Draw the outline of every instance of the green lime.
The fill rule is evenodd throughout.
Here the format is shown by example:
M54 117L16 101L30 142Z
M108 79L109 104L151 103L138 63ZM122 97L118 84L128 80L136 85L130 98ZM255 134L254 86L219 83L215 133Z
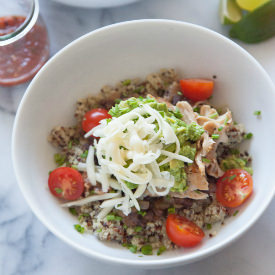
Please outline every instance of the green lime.
M241 20L242 16L242 12L241 10L234 0L220 0L220 11L219 9L220 15L221 23L225 25L229 24L233 24Z
M247 43L255 43L260 42L269 38L275 35L275 0L272 0L261 6L260 7L244 16L240 21L233 25L230 31L230 36L233 38L237 38Z

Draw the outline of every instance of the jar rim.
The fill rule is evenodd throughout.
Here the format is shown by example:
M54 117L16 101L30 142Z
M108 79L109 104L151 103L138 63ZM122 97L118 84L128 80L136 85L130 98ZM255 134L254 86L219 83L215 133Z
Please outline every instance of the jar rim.
M39 13L39 4L38 0L32 0L32 5L30 14L27 17L23 23L23 24L18 27L14 32L1 36L0 37L0 46L4 46L12 43L18 40L27 34L32 28L35 24L37 20Z

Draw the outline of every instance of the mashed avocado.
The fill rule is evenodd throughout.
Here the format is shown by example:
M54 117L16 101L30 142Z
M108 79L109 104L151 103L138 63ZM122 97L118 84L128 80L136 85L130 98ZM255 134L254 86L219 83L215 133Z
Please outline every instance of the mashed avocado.
M252 168L247 166L247 161L235 155L231 155L221 161L220 166L223 171L225 171L231 169L243 169L245 170L252 175L253 174L253 170Z
M130 98L115 105L109 112L112 117L118 117L129 112L134 109L144 104L149 104L151 108L157 110L166 121L173 129L179 140L181 148L179 154L183 155L190 159L194 160L196 152L196 146L195 142L199 140L204 131L202 127L194 122L188 125L181 119L182 115L178 109L173 110L169 109L165 103L158 103L155 99L147 97L147 98L140 97L138 98ZM185 170L185 163L181 161L177 160L173 160L168 163L160 167L160 171L168 171L174 176L175 180L175 186L170 190L180 192L184 191L187 185L187 178ZM175 152L176 146L175 144L170 144L163 148L171 152ZM167 157L161 155L158 159L158 164ZM158 129L156 126L156 132Z

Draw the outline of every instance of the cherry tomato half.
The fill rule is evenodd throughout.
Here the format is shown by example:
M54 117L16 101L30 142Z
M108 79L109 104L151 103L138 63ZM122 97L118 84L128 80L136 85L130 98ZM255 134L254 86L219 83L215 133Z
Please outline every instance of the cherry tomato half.
M83 119L82 122L82 129L86 132L90 131L92 129L98 125L99 125L99 122L104 119L111 118L111 115L109 115L107 110L101 108L97 108L89 111L85 114Z
M171 241L179 246L186 247L191 247L195 246L201 242L205 235L202 229L192 222L186 218L185 217L174 214L169 214L166 221L166 232L168 236Z
M226 171L224 175L218 180L216 188L216 195L217 199L223 206L231 208L237 207L244 203L245 200L252 194L253 188L253 180L251 176L247 171L240 169L231 169Z
M182 79L184 80L180 80L180 85L182 94L187 98L193 101L201 101L205 100L211 96L213 92L214 84L215 83L211 80L199 79Z
M82 176L78 171L72 168L66 167L59 167L51 172L49 176L48 183L49 188L52 194L57 197L66 199L67 200L75 200L79 198L83 192L84 190L84 184Z

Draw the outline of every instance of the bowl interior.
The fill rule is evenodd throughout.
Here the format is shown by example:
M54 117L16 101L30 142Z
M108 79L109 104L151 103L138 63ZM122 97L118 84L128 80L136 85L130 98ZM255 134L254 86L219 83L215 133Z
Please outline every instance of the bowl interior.
M268 122L275 112L275 94L271 81L256 61L237 45L225 38L209 30L189 24L163 20L144 20L119 24L101 29L85 36L68 46L49 61L32 82L20 105L15 124L13 140L13 157L17 179L26 199L35 213L46 226L59 237L88 255L118 263L123 263L148 267L161 267L190 262L213 252L229 243L243 232L256 220L266 207L274 194L273 159L275 152L271 137L275 136L274 124ZM47 136L52 127L58 125L71 125L75 123L73 116L76 100L98 92L102 85L115 83L120 80L135 77L143 77L147 74L168 67L175 68L181 77L195 77L212 78L213 74L217 76L213 102L217 105L228 105L233 112L235 121L244 123L248 131L254 134L253 140L246 143L253 158L255 192L252 197L241 210L237 217L226 222L216 237L204 241L200 247L172 251L159 256L139 257L118 245L98 241L95 237L87 234L81 235L74 230L73 225L78 222L67 211L59 206L59 201L50 194L47 188L48 171L54 168L53 154L55 150L47 141ZM256 118L252 113L256 110L262 110L262 118Z

